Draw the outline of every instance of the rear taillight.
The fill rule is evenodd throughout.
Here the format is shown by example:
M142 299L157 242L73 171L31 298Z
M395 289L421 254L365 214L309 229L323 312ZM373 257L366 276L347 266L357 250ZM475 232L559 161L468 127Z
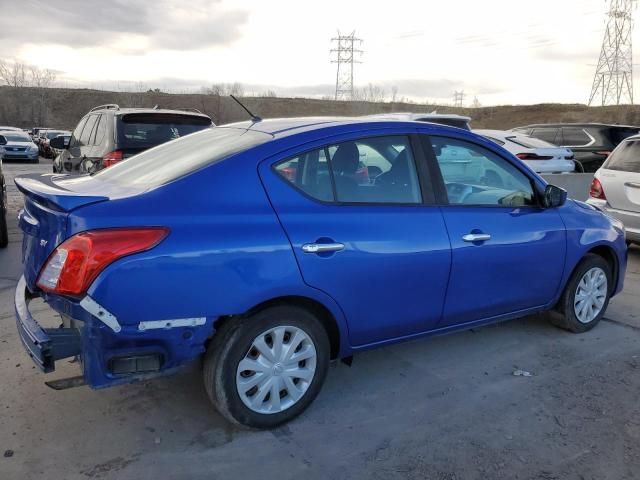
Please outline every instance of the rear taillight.
M589 194L591 198L597 199L606 200L606 196L602 185L600 181L596 178L595 177L592 181Z
M119 150L115 150L106 154L102 158L102 164L103 168L109 167L123 160L124 156L123 151Z
M595 151L597 152L592 152L598 155L601 155L607 157L611 154L611 151Z
M53 251L40 273L36 285L44 291L68 295L82 295L101 271L111 263L122 257L150 249L154 247L164 239L169 232L166 228L152 227L148 228L125 228L96 230L79 233L66 240Z
M553 156L541 156L534 153L519 153L515 156L521 160L549 160L553 158Z

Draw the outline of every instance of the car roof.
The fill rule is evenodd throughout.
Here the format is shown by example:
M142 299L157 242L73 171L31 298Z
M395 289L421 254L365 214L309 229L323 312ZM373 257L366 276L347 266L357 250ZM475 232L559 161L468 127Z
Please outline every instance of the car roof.
M208 115L198 111L183 109L163 109L155 108L133 107L119 107L117 108L104 106L104 108L96 107L86 114L99 112L102 113L107 112L111 112L115 115L124 115L133 113L158 114L180 114L188 116L200 117L204 118L211 119Z
M256 122L246 121L223 125L217 128L240 128L250 130L258 131L269 134L276 138L283 137L304 132L318 130L327 127L351 126L372 127L396 126L407 123L407 127L414 127L419 124L422 127L429 126L439 129L445 129L458 132L462 131L467 132L466 130L435 123L412 121L400 121L396 119L379 117L365 116L360 117L303 117L285 118L267 119Z
M376 114L365 116L368 118L383 118L407 120L414 121L422 119L449 119L469 122L471 121L471 117L454 114L442 114L433 112L429 113L396 112L390 113Z
M529 136L520 132L516 132L508 130L482 129L474 129L472 132L481 135L491 135L504 138L508 137L525 136Z

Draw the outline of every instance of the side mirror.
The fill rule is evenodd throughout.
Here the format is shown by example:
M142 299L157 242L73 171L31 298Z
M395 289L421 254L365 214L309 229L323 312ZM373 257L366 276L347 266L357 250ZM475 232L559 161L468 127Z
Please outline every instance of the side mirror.
M0 145L6 145L7 143L6 137L5 137L1 135L0 136Z
M62 150L66 149L68 146L68 141L65 141L65 138L60 136L61 137L56 137L51 140L50 143L50 147L55 149Z
M546 186L543 196L543 206L546 208L555 208L564 205L567 199L567 191L561 188L550 184Z

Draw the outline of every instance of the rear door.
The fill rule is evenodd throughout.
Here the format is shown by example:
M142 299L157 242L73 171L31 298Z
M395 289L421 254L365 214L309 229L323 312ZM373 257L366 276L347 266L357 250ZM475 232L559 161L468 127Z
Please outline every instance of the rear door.
M640 140L629 140L620 144L617 149L613 152L598 174L598 179L600 180L608 202L611 207L615 209L634 212L640 211Z
M348 321L350 344L359 346L414 334L434 328L440 319L448 279L451 256L449 240L440 210L433 203L433 192L424 175L419 177L416 159L422 155L409 135L393 131L386 134L376 133L369 136L346 136L314 143L263 162L260 167L260 174L276 212L289 238L304 280L307 284L328 294L340 305Z
M435 169L440 171L442 212L451 239L452 253L451 273L443 315L442 327L499 317L546 305L553 300L560 285L564 264L566 245L566 234L564 224L557 210L539 208L531 180L525 172L505 158L482 146L465 140L445 137L423 136L424 151L431 151ZM461 158L466 159L464 164L459 163Z

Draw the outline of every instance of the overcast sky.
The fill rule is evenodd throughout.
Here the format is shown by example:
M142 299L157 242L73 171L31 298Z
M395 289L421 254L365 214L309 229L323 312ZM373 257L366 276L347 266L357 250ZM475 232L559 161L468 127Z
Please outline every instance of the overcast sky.
M408 1L379 2L360 0L324 0L318 3L301 0L191 0L187 1L101 0L0 0L3 21L0 30L0 55L59 71L58 82L63 86L125 88L131 81L171 91L193 91L206 84L241 81L247 91L275 90L280 96L321 96L333 93L336 67L330 63L330 40L338 30L355 33L364 40L362 64L356 66L355 83L361 85L372 83L390 90L397 85L398 95L421 101L451 102L454 90L465 90L469 104L475 95L483 105L552 102L586 103L603 36L607 3L603 0L538 0L530 2L503 0Z

